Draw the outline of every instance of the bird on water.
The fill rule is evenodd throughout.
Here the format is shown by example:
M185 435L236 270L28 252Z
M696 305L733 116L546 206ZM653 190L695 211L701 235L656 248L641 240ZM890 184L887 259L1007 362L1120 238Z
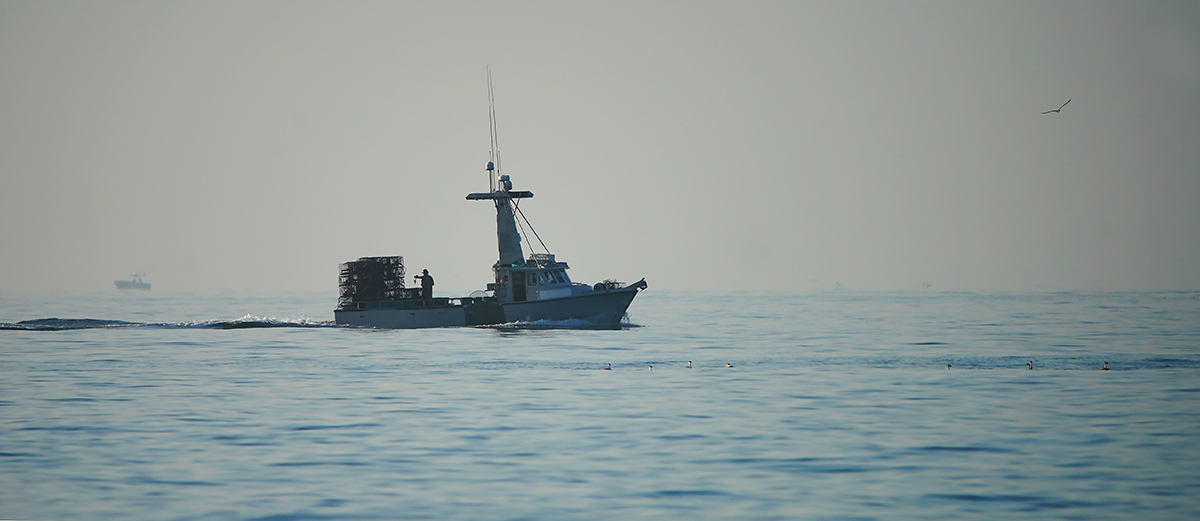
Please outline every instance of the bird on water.
M734 367L731 363L727 363L726 367L728 368L732 368Z
M653 365L648 365L648 371L653 371Z
M1028 361L1030 362L1027 362L1027 369L1031 370L1033 366L1033 365L1032 361Z
M1103 364L1102 369L1103 370L1107 371L1110 370L1109 365L1109 364L1106 360Z
M1069 102L1070 104L1071 99L1067 99L1069 100L1066 102L1061 106L1058 109L1054 109L1042 112L1041 114L1060 113L1063 107L1064 108Z
M692 361L688 361L687 366L688 369L692 368Z
M608 365L602 370L607 370L611 371L612 370L611 363L606 364Z

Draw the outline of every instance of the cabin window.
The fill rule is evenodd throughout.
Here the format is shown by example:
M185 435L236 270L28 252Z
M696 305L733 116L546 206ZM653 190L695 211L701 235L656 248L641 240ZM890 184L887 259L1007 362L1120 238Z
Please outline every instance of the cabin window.
M532 272L528 272L527 275L527 284L528 286L532 286L536 285L537 277L536 278L536 273Z
M561 284L566 282L565 278L565 274L561 271L554 271L552 273L556 282Z
M539 285L545 285L548 283L548 279L547 274L543 272L538 274L538 281Z

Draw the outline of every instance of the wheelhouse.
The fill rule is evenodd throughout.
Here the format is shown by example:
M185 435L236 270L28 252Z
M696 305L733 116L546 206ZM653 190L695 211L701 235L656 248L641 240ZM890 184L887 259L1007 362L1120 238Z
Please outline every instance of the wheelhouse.
M567 271L569 267L567 263L556 261L553 254L542 254L534 253L520 263L504 266L497 262L493 267L495 282L488 285L488 290L492 291L499 302L523 302L565 297L591 292L592 288L585 284L571 282Z

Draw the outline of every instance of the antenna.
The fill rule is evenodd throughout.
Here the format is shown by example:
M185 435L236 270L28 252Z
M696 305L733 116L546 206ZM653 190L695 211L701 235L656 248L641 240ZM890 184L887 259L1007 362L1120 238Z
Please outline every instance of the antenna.
M489 64L487 67L487 73L489 104L489 125L491 145L491 151L489 159L489 167L491 167L493 161L495 169L489 168L489 186L491 191L496 191L497 187L497 177L501 171L501 164L498 140L498 134L496 122L496 115L491 71Z
M494 172L495 150L495 144L493 106L492 84L490 66L489 64L486 69L487 73L487 80L489 107L489 161L487 167L489 179L489 191L495 192L495 177Z

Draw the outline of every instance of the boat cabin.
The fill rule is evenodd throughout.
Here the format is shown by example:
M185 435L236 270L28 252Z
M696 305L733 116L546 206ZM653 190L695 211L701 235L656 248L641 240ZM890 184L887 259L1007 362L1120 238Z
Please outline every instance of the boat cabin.
M557 262L552 254L543 254L535 253L521 263L514 263L508 266L502 266L498 261L493 267L495 282L488 284L488 290L493 291L497 300L501 303L534 301L572 296L592 292L593 288L585 284L572 282L567 273L569 266L564 262Z

